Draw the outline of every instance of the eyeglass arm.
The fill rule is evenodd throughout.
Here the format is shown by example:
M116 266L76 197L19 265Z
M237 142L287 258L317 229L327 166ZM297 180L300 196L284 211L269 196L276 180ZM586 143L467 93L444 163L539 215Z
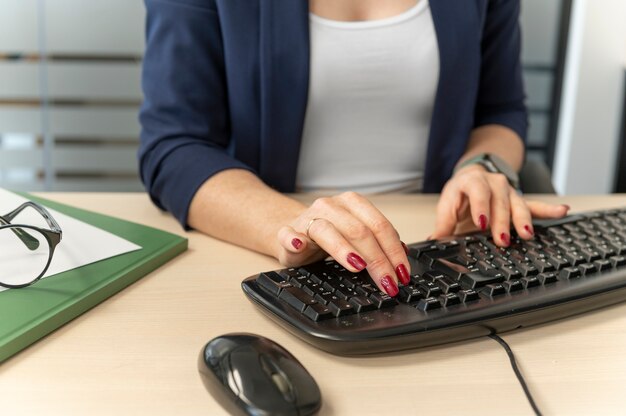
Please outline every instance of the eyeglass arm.
M21 228L13 227L12 226L11 230L26 246L26 247L32 251L36 250L40 244L38 240L27 232ZM0 225L9 225L12 224L3 217L0 217Z
M18 207L12 211L5 215L3 217L10 222L16 216L27 207L30 207L34 209L41 215L42 215L50 227L53 231L61 233L61 229L59 225L46 208L34 202L30 201L26 201Z
M5 215L0 217L0 225L10 225L12 220L22 211L29 206L34 209L43 216L46 221L53 231L58 232L60 237L62 234L60 227L48 211L42 206L31 201L27 201L12 211ZM36 250L40 244L39 240L31 235L22 228L12 227L11 230L30 250Z

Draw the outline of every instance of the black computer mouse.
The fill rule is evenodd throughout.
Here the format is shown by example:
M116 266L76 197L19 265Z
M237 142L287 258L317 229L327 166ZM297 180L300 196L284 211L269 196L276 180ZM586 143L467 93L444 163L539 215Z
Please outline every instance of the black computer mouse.
M318 386L314 379L298 360L285 349L276 343L262 336L244 333L233 333L217 337L207 343L200 353L198 361L198 368L204 385L219 403L232 414L257 415L310 415L315 413L321 408L321 394Z

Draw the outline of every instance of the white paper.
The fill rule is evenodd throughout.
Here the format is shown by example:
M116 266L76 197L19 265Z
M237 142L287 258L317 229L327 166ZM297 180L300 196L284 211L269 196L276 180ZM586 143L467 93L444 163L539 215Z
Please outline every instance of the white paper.
M141 247L118 236L88 224L46 207L60 226L63 233L61 242L57 245L50 265L44 277L47 277L108 258L141 249ZM7 214L28 200L7 190L0 188L0 215ZM15 218L15 223L38 226L46 229L50 228L45 220L38 212L31 208L27 208ZM1 267L11 268L16 266L6 264ZM7 289L0 287L0 291Z

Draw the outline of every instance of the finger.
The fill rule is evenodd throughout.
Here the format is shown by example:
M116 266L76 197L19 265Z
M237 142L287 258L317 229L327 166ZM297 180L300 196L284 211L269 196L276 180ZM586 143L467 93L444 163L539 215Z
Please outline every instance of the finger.
M399 291L396 281L392 278L389 270L390 266L386 258L379 253L372 262L368 264L358 252L360 251L366 253L370 250L362 251L352 245L331 222L324 219L319 219L313 223L309 229L309 235L314 238L317 244L328 253L345 268L355 273L367 268L368 272L380 290L385 292L393 297L397 295ZM363 256L369 260L371 257L366 254Z
M368 261L377 276L385 276L388 272L386 264L391 266L394 274L402 284L407 285L410 281L410 265L404 248L397 232L393 226L383 214L367 199L356 193L348 193L340 195L345 207L358 222L341 222L338 228L357 248L363 247L362 251L366 256L373 255ZM377 262L382 266L376 271ZM372 242L370 235L374 238Z
M331 256L344 267L354 273L360 272L367 267L367 263L350 242L346 240L333 224L328 219L319 218L313 222L309 228L309 236L315 240L316 244Z
M465 173L457 178L458 186L462 192L466 195L469 202L472 220L476 227L483 231L487 229L491 221L492 210L491 201L492 197L491 186L488 180L490 174L486 172L483 168L478 168L469 172L467 167Z
M512 189L506 178L501 174L491 174L489 178L489 182L491 186L491 226L493 238L496 244L507 248L510 244L510 221L511 217L510 198L510 190Z
M321 248L312 242L303 234L299 233L289 226L282 226L277 235L278 243L281 249L278 253L277 257L281 264L290 267L323 259L329 256ZM294 239L300 240L300 245ZM300 248L296 248L297 244Z
M533 217L538 218L560 218L566 215L571 208L567 205L558 205L550 204L538 201L527 201L527 205Z
M458 222L458 212L457 207L461 205L462 193L458 192L453 186L448 187L444 187L437 205L437 211L435 223L435 231L430 235L429 239L436 239L452 235Z
M306 235L298 232L290 226L283 226L279 231L278 235L278 239L282 247L286 250L292 253L300 253L305 251L310 245L314 243L309 240Z
M511 218L517 234L524 239L531 239L534 235L534 229L532 223L532 215L525 201L512 187L509 193L511 209Z
M493 227L493 213L492 211L493 207L491 203L493 197L492 192L492 188L483 173L483 174L470 177L471 182L464 184L464 191L469 201L471 215L473 222L481 231L485 231L491 223Z

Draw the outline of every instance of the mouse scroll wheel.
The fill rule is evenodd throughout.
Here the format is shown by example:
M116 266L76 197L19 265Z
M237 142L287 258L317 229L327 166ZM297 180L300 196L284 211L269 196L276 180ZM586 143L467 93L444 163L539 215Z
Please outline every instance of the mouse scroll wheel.
M271 378L274 384L278 389L286 400L290 402L294 402L296 398L294 393L293 388L290 382L286 376L278 367L272 358L268 357L265 355L261 355L260 358L261 364L264 370Z

